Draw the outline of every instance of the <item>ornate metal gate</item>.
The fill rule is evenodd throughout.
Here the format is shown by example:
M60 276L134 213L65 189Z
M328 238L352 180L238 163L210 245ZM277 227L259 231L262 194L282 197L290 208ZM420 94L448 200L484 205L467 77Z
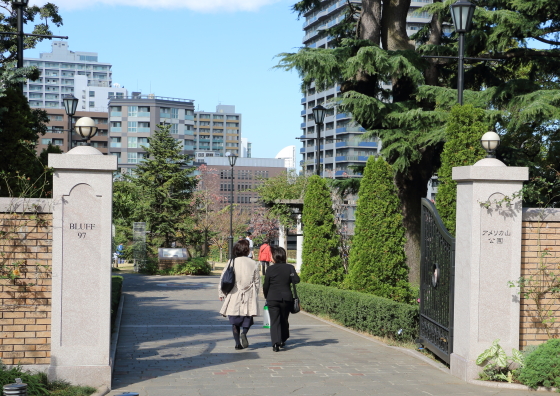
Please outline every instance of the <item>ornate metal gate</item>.
M455 240L445 227L434 205L428 199L422 199L421 250L419 339L418 343L422 344L443 360L449 363L453 347L454 278L455 274Z

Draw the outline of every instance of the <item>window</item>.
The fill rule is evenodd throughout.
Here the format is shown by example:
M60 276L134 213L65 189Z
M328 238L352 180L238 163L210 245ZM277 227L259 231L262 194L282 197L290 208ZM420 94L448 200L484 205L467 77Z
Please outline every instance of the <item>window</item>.
M90 56L82 55L78 55L79 59L79 60L83 61L96 62L98 61L98 57L96 56Z
M117 162L120 163L121 161L121 156L120 154L122 153L118 152L112 152L111 155L113 155L117 157Z
M61 115L49 115L49 120L52 121L63 121L63 116Z
M229 115L225 118L228 120L239 120L239 116L235 115Z
M229 127L238 127L239 125L238 123L226 122L226 126Z
M111 137L110 143L110 147L116 148L120 148L121 146L121 138L119 137Z
M138 138L136 137L128 137L128 148L138 148Z
M89 101L89 107L95 107L95 102L93 101Z
M89 97L95 97L95 91L89 91Z
M114 98L114 92L110 92L109 91L108 96L109 99Z
M150 115L150 107L148 106L139 106L138 109L138 116L141 117L149 117Z
M116 94L116 98L122 98L124 97L124 93L122 92L117 92Z
M200 121L199 124L201 126L210 126L210 122L206 121Z
M122 107L120 106L111 106L110 111L110 115L113 116L121 116L122 114Z
M147 133L151 132L150 131L150 123L148 122L138 122L138 132Z
M176 119L178 119L178 108L171 108L171 118Z
M210 119L210 115L208 114L199 114L199 119Z
M222 115L218 115L214 114L213 117L213 119L218 120L223 120L224 116Z
M52 140L49 138L42 138L41 140L41 144L46 145L50 144Z
M214 127L215 126L219 126L223 127L224 123L222 122L213 122Z
M149 141L147 137L139 137L137 138L138 142L138 147L141 148L142 146L147 147L149 147Z
M127 128L128 132L134 133L138 132L138 122L134 121L128 121L128 126Z
M127 155L127 162L130 163L137 163L138 161L138 153L136 152L128 152Z
M173 134L178 134L178 124L171 124L170 133Z
M119 121L112 121L111 124L110 131L113 132L121 132L122 130L122 123Z
M138 106L128 106L128 117L137 117L138 115Z
M170 118L170 108L161 107L160 110L160 118Z

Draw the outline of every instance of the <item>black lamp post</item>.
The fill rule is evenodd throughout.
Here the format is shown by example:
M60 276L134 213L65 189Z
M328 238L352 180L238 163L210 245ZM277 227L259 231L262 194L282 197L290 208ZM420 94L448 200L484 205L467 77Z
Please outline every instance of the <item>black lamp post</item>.
M315 106L312 110L313 117L316 125L316 132L317 136L316 141L316 174L320 177L320 135L321 127L323 124L326 113L326 109L320 104Z
M86 143L86 145L91 146L89 140L95 136L98 130L98 128L95 124L94 120L89 117L82 117L75 123L75 128L80 135Z
M76 114L76 110L79 100L70 94L71 95L66 95L63 99L64 108L66 113L68 117L68 151L72 150L72 117Z
M238 157L230 152L227 152L226 155L230 164L231 168L230 203L230 234L228 238L228 256L230 260L233 259L233 206L234 176L234 168L236 161Z
M458 68L458 102L461 106L463 103L464 77L464 34L470 31L472 26L472 19L476 6L466 0L459 0L452 5L451 6L451 14L454 26L456 31L459 35Z
M12 5L16 8L17 12L17 68L23 68L24 59L23 52L24 43L23 18L23 11L28 5L29 0L12 0Z

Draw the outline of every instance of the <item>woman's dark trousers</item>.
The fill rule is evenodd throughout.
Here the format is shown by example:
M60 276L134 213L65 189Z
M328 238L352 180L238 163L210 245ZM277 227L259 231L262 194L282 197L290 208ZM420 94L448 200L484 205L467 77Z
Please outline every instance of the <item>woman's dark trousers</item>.
M270 317L270 329L272 345L276 344L280 344L286 341L289 337L289 327L288 318L291 310L292 302L290 301L267 301Z

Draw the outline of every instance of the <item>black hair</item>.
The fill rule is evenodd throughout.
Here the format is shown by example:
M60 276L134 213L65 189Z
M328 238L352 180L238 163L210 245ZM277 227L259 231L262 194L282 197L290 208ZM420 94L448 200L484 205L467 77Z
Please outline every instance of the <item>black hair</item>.
M271 246L271 249L272 257L275 263L286 263L286 252L284 248L276 246Z
M244 257L248 256L250 252L249 241L248 241L244 239L239 241L235 244L233 249L234 257Z

